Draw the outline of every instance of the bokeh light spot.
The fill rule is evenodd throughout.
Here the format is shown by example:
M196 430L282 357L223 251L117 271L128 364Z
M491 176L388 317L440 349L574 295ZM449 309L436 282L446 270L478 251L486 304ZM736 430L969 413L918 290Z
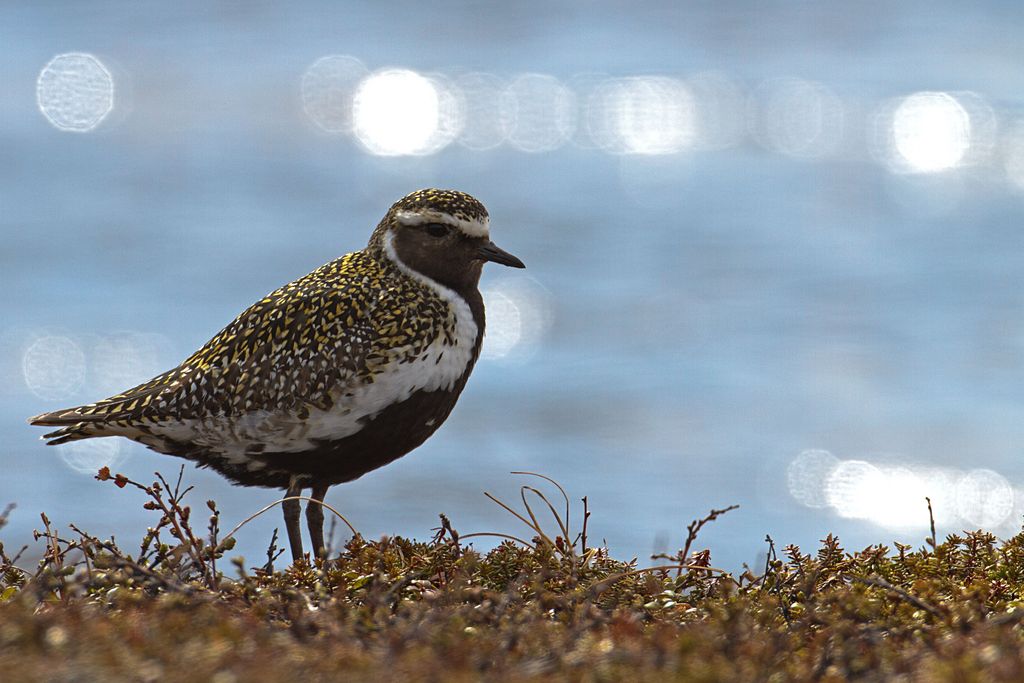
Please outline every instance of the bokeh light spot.
M863 460L843 460L830 472L826 485L826 499L841 517L860 519L869 519L873 516L876 494L883 483L882 472L875 466Z
M121 464L127 458L127 452L121 438L95 438L71 442L57 446L58 451L63 462L71 469L82 474L94 475L101 467L106 466L113 468Z
M461 76L455 80L457 91L462 99L463 125L457 141L466 148L476 151L482 151L494 148L502 144L508 137L512 123L510 114L502 104L502 95L506 87L496 76L484 73L469 73Z
M787 485L792 498L810 508L831 507L839 517L869 521L890 529L927 529L929 524L926 498L930 499L935 518L941 524L965 524L973 528L993 529L1009 523L1019 495L1002 475L987 469L979 469L966 473L952 469L909 465L878 465L862 460L838 460L825 450L802 451L787 467Z
M695 134L695 106L693 96L682 83L674 79L662 77L639 77L612 81L597 89L588 102L587 121L591 136L600 147L615 153L638 154L666 154L679 151L692 144Z
M502 101L506 114L513 123L507 139L512 146L523 152L538 153L555 150L567 142L575 130L575 97L573 92L552 76L541 74L525 74L516 78L505 91Z
M924 473L902 466L878 466L862 460L843 460L830 471L825 488L826 499L840 517L865 520L890 529L926 528L929 522L925 500L927 496L944 495L937 487L941 487L942 479L926 477Z
M503 358L509 354L520 341L522 334L522 321L519 308L506 294L499 290L491 289L485 293L485 303L488 319L488 326L485 333L486 341L481 354L486 358Z
M696 104L696 133L694 143L701 149L722 149L734 146L740 142L746 132L745 107L745 94L739 85L726 75L718 72L704 72L687 79L686 87L693 96Z
M787 468L787 486L791 496L803 505L814 508L823 508L829 505L826 493L826 485L832 470L838 465L839 460L826 450L812 449L803 451L791 461Z
M458 132L459 123L457 99L435 80L409 70L390 69L373 73L360 82L354 97L353 108L353 126L355 135L367 150L374 154L387 156L431 154L448 144Z
M504 278L484 288L482 292L487 313L487 326L481 356L486 359L520 362L529 358L537 350L553 320L551 298L547 290L527 275Z
M836 150L840 145L843 133L844 117L843 105L837 96L820 84L793 78L785 78L766 82L759 90L757 102L757 113L754 117L753 128L756 136L765 147L793 157L804 158L819 158Z
M1010 484L1002 475L987 469L977 469L971 471L958 482L956 488L957 513L959 517L978 528L990 529L1003 523L1012 511L1014 503L1014 493Z
M868 480L875 488L870 492L871 504L868 510L868 519L887 528L925 528L928 523L926 502L927 492L925 483L917 473L905 467L885 467L879 469L881 477Z
M367 74L367 69L358 59L345 55L327 55L314 62L304 73L301 82L301 95L304 112L316 125L326 132L338 134L350 133L352 129L352 115L354 94L359 83Z
M114 98L114 81L110 72L94 55L83 53L67 53L58 55L45 65L38 77L36 93L38 106L41 112L52 125L61 130L75 132L89 132L100 124L113 108Z
M22 359L22 366L24 381L31 392L40 398L48 400L64 400L71 396L83 385L86 369L85 355L79 346L68 337L55 335L40 337L33 341L24 352Z
M959 165L971 144L971 122L969 114L957 99L945 92L919 92L906 97L895 110L892 117L892 136L896 150L911 172L937 172Z

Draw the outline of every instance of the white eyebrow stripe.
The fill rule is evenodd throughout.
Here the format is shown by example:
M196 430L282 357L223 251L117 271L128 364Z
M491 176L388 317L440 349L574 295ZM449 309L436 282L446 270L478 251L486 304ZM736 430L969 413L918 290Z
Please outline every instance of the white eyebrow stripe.
M463 219L446 213L426 210L421 212L407 211L400 211L395 214L397 221L403 225L414 226L434 222L445 223L456 227L469 237L489 237L489 218L485 217L481 220L476 219L472 220Z

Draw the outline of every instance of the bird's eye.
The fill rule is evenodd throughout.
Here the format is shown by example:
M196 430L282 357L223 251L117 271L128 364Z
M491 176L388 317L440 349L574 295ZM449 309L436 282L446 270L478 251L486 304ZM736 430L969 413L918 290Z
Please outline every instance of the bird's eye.
M446 225L441 223L429 223L424 226L427 233L434 237L443 237L448 234L450 228Z

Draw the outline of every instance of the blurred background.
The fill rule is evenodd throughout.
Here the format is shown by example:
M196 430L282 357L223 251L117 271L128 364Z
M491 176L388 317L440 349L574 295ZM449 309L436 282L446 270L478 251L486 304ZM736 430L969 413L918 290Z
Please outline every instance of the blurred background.
M831 531L850 547L894 540L917 544L929 533L925 495L932 497L939 534L982 526L1005 536L1018 531L1024 511L1024 68L1024 8L1016 3L929 2L679 3L554 2L244 3L5 3L0 10L0 438L0 504L18 504L1 536L10 550L30 541L40 513L132 545L157 518L141 509L141 493L92 481L103 464L141 481L176 473L180 461L113 438L46 449L26 416L107 396L177 364L257 297L335 257L361 247L391 202L415 188L434 186L468 190L490 208L494 241L528 263L525 272L490 266L483 276L489 323L484 355L451 419L414 454L328 494L364 535L401 534L426 539L443 511L460 531L526 532L482 492L515 501L524 469L554 477L593 510L589 534L623 558L678 549L689 521L713 507L742 506L705 529L697 546L712 548L712 563L731 569L763 560L765 534L808 550ZM228 528L279 495L271 490L238 488L188 464L193 506L216 498ZM276 510L245 527L237 551L257 565L281 516Z

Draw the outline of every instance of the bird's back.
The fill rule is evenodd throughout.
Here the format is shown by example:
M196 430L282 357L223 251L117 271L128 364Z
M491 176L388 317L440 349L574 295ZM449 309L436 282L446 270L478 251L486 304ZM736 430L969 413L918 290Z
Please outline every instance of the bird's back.
M365 249L341 257L257 301L177 367L123 393L95 403L35 416L30 423L61 427L45 436L53 444L99 436L126 436L159 451L196 459L243 483L245 472L268 469L278 455L294 454L293 466L306 456L349 439L383 411L416 395L438 395L460 391L478 353L483 330L482 305L441 287L427 285ZM450 404L439 415L441 422L451 408Z

